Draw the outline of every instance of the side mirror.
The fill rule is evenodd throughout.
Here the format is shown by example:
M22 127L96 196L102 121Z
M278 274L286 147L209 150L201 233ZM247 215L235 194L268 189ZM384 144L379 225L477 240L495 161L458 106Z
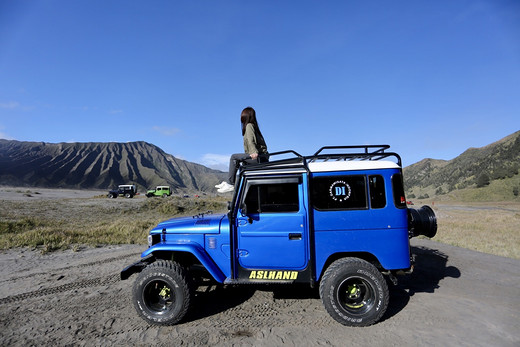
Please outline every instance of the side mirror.
M241 212L241 216L244 217L248 217L248 221L250 225L251 224L253 223L253 218L250 216L248 216L248 213L247 205L244 203L242 203L240 207Z
M246 203L242 203L240 206L241 214L243 217L248 215L246 214L248 214L247 207Z

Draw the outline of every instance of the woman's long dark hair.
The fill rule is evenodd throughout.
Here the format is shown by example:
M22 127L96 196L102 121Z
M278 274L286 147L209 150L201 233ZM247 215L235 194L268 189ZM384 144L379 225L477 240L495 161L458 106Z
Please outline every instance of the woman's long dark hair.
M258 123L256 118L256 114L255 110L251 107L247 107L241 112L242 135L244 136L246 129L247 124L252 123L255 128L256 132L260 134L263 137L259 128Z

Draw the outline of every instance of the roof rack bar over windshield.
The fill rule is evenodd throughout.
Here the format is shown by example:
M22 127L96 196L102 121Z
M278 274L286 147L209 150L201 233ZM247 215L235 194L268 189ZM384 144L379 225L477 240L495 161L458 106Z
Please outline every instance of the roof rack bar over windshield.
M258 156L270 159L267 162L253 163L245 165L242 162L240 171L255 171L273 168L277 170L289 169L302 168L308 171L306 159L305 157L293 150L287 150L260 155ZM277 156L279 158L272 158Z
M299 158L303 158L304 157L295 151L293 150L286 150L284 151L277 152L271 153L269 153L265 156L269 156L271 159L274 156L278 155L289 154L293 153L295 157Z
M286 150L282 151L259 155L260 158L266 158L269 160L265 162L247 164L247 169L255 170L276 165L277 168L280 168L284 166L293 167L296 165L306 165L305 157L293 150ZM277 158L273 158L277 156Z

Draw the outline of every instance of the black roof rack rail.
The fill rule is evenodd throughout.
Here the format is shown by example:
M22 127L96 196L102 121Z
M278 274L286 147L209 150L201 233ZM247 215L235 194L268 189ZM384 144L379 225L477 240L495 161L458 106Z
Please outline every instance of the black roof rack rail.
M350 145L348 146L326 146L319 149L314 155L308 156L304 156L293 150L288 150L271 153L262 156L268 157L270 161L261 163L242 166L242 170L253 171L272 167L279 169L299 167L300 166L308 170L307 164L310 162L323 161L335 161L368 160L380 160L391 157L397 160L397 164L401 167L401 158L397 153L391 152L384 152L391 147L388 145ZM294 157L273 160L273 157L284 155L285 154L292 154ZM328 152L335 151L332 153Z
M340 149L345 150L362 149L364 150L364 154L372 154L385 152L383 151L390 148L390 146L388 145L350 145L348 146L325 146L319 149L314 155L315 156L316 156L320 155L322 151L327 150L334 149L336 150ZM374 150L370 152L369 149L374 149Z
M397 153L391 152L384 152L391 147L388 145L351 145L347 146L325 146L321 148L312 156L306 158L311 162L319 160L324 161L334 160L338 161L343 160L381 160L389 157L393 157L397 160L397 164L401 167L401 158ZM328 150L334 150L334 153L324 153Z

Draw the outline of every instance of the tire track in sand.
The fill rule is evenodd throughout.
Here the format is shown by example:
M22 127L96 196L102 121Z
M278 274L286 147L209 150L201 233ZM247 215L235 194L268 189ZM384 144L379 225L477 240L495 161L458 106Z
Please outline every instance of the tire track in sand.
M47 288L11 296L6 297L0 299L0 305L16 302L24 300L53 294L57 294L68 291L73 290L91 287L104 285L111 284L115 283L119 281L119 274L115 274L107 276L90 279L69 283L55 287Z

